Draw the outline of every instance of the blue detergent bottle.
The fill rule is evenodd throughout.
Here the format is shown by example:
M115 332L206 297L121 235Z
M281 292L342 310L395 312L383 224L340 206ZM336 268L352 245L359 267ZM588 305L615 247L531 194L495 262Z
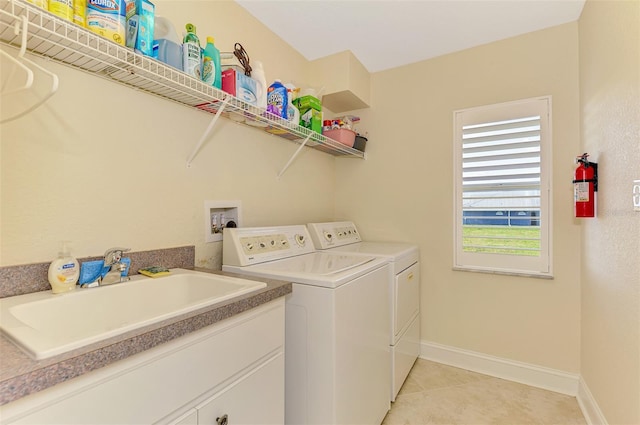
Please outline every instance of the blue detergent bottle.
M276 79L273 84L270 85L267 91L267 111L275 115L284 119L287 119L288 115L287 111L288 103L288 97L287 88L283 85L279 79Z
M221 87L220 51L214 46L214 37L207 36L207 43L203 51L202 60L202 80L206 83L220 89Z

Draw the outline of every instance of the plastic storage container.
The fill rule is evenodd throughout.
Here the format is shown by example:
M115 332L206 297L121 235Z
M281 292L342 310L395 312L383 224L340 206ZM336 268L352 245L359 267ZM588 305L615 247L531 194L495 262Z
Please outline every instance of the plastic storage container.
M341 128L339 129L333 129L324 131L323 135L339 142L350 147L353 147L355 140L356 136L356 132L345 128Z
M353 147L358 150L364 152L365 150L366 144L368 139L365 137L358 135L356 135L355 140Z

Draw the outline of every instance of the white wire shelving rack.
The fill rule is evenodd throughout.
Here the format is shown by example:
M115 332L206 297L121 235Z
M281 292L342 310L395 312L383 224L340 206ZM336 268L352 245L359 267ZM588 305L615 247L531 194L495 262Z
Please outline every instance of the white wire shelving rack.
M282 175L301 149L305 146L337 156L364 158L364 153L320 134L282 119L202 82L155 59L136 53L131 49L101 37L88 30L60 18L23 0L0 0L0 43L17 48L21 48L23 25L26 21L27 51L71 67L195 109L215 115L210 126L195 147L187 163L193 159L219 116L227 117L237 122L277 136L301 145L279 175Z

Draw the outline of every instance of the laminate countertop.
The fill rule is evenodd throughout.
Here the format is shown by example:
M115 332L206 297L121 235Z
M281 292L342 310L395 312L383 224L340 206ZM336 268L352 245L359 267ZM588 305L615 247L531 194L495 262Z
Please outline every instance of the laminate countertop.
M271 279L251 278L266 283L266 287L228 300L117 336L62 354L42 360L35 360L4 336L0 334L0 406L98 369L210 325L291 293L292 289L291 283ZM204 272L247 279L247 277L231 273L195 268L194 270Z

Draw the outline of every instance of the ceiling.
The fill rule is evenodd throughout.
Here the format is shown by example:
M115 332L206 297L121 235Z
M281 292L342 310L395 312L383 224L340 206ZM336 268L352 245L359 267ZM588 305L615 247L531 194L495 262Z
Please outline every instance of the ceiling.
M579 17L586 0L335 0L235 0L245 9L309 60L317 59L339 52L350 50L370 72L377 72L522 34L574 21Z

